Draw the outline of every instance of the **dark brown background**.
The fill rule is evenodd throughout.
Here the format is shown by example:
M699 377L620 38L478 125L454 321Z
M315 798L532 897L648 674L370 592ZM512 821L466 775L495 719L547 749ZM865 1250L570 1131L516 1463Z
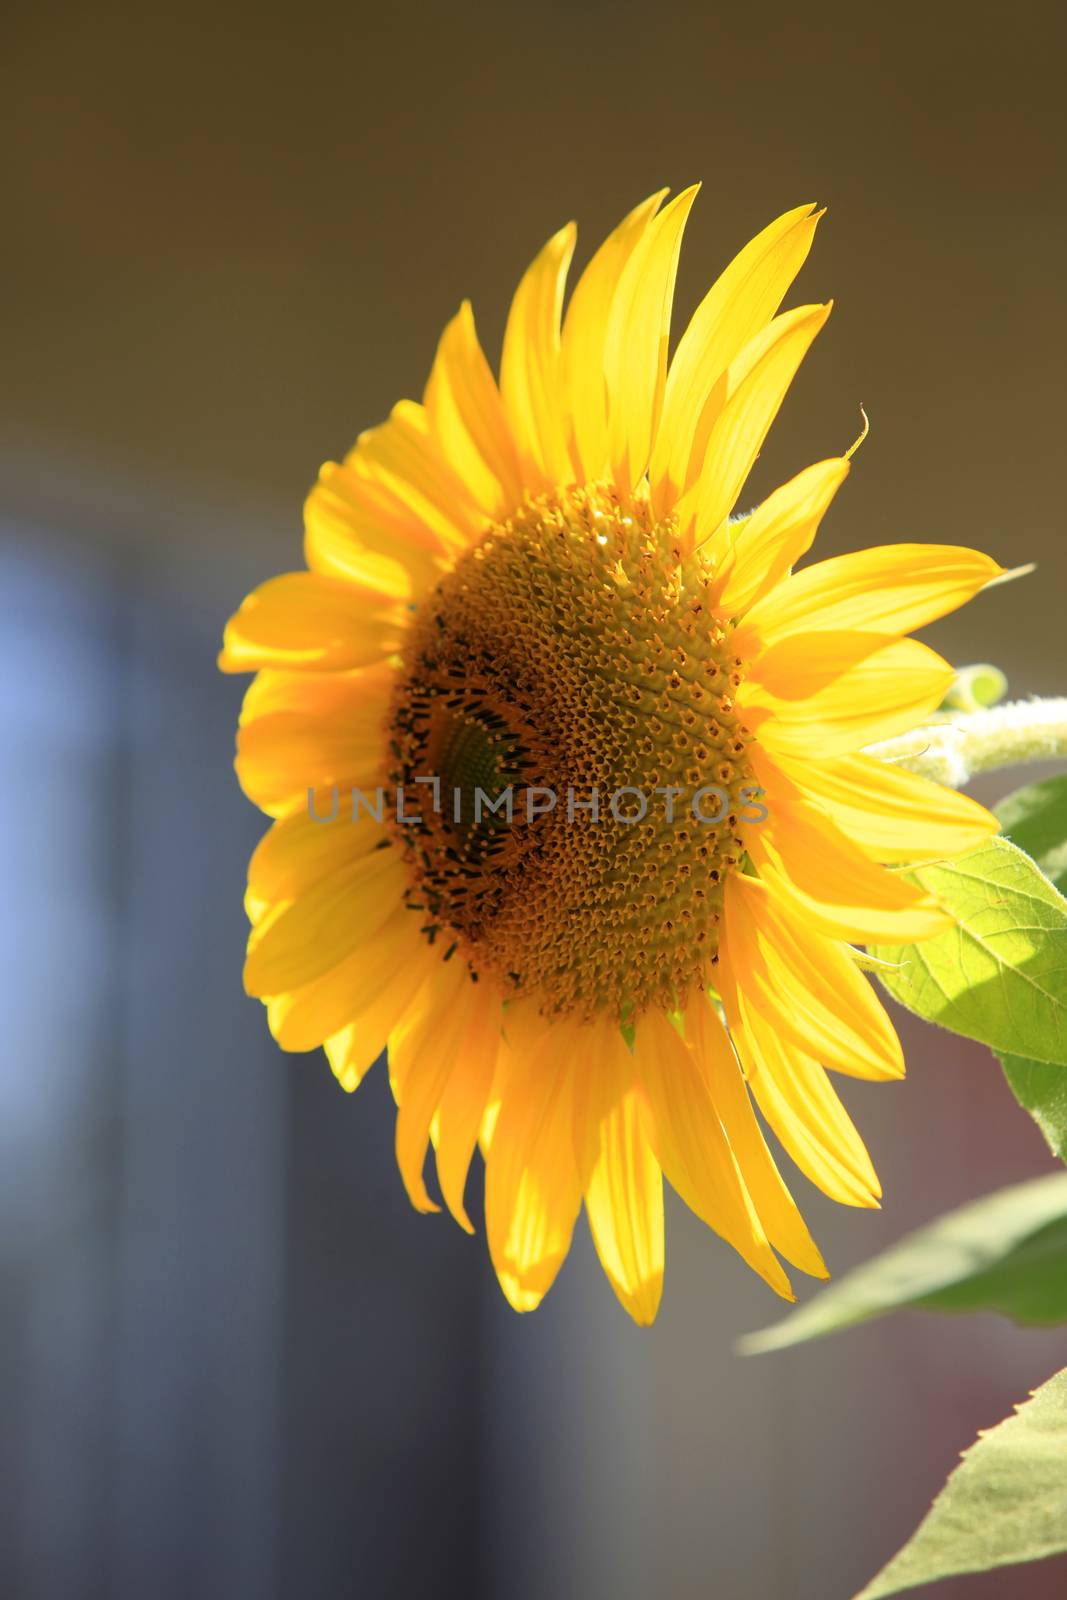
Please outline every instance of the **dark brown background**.
M237 687L214 678L213 643L244 587L299 560L299 505L317 466L424 381L438 329L467 294L494 358L511 287L545 236L574 215L582 254L649 190L704 179L684 251L678 303L688 310L733 251L781 209L812 199L830 207L794 298L837 300L759 465L748 496L855 437L862 400L873 430L824 531L825 552L904 537L979 544L1010 565L1037 559L1038 576L985 596L929 635L953 660L999 660L1019 694L1063 689L1063 8L1056 4L573 5L29 7L8 10L0 104L4 172L0 504L7 533L0 702L15 736L5 883L16 906L7 1131L22 1189L3 1267L15 1308L0 1354L11 1389L3 1589L20 1600L441 1594L751 1600L845 1600L906 1535L963 1445L1063 1361L1062 1342L981 1318L946 1324L916 1317L758 1364L731 1356L731 1339L776 1314L764 1290L676 1206L669 1221L667 1298L655 1332L639 1335L615 1307L584 1238L540 1316L519 1321L498 1301L480 1246L408 1211L391 1168L388 1097L380 1070L353 1101L338 1096L319 1060L284 1061L239 990L242 862L259 829L228 773ZM914 1030L906 1089L847 1088L887 1188L881 1215L837 1211L796 1185L839 1270L949 1205L1049 1165L985 1052ZM943 1597L1059 1596L1064 1573L1051 1567L944 1586Z

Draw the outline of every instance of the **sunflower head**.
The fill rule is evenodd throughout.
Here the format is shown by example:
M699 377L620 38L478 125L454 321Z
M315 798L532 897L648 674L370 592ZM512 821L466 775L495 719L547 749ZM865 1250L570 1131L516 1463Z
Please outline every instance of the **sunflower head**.
M673 518L657 520L644 494L622 501L609 486L574 487L531 497L509 520L491 528L438 584L412 625L410 658L389 720L399 758L388 774L392 787L419 795L418 776L436 775L440 787L423 787L417 822L395 828L433 932L458 941L473 972L493 978L508 998L530 997L549 1015L612 1016L619 1022L652 1004L675 1009L715 960L725 877L742 857L738 793L752 778L735 703L741 659L730 654L730 632L706 603L713 570L700 551L682 552ZM725 795L730 803L716 823L674 816L674 801L688 793Z
M284 1048L324 1046L340 1082L352 1089L384 1048L397 1104L397 1161L415 1205L435 1210L422 1170L432 1140L442 1199L465 1228L465 1177L476 1145L486 1157L486 1232L500 1283L517 1309L536 1305L560 1268L583 1200L606 1275L637 1320L653 1319L662 1281L662 1177L780 1293L791 1294L779 1256L821 1276L823 1263L780 1176L752 1102L800 1170L841 1202L875 1205L878 1180L826 1072L892 1078L904 1070L893 1029L853 959L853 943L919 940L945 926L942 911L895 868L968 849L997 826L974 802L878 763L863 747L919 723L940 703L952 669L905 634L964 601L1002 570L972 550L926 544L886 547L795 569L850 468L847 454L817 462L740 518L734 506L777 410L830 306L778 309L811 244L820 213L805 205L774 221L721 273L667 359L675 270L694 190L637 206L593 256L562 313L575 229L563 228L533 261L512 302L497 381L465 304L443 334L422 403L405 402L322 474L307 503L306 571L267 582L227 625L223 669L257 672L242 713L236 768L246 791L275 821L250 864L247 980Z

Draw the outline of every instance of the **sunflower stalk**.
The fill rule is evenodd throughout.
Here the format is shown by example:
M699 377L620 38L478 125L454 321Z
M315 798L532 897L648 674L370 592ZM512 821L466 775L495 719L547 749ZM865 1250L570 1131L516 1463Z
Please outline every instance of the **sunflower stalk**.
M869 754L950 787L959 788L980 773L1040 760L1067 759L1067 697L1019 701L963 714L868 747Z

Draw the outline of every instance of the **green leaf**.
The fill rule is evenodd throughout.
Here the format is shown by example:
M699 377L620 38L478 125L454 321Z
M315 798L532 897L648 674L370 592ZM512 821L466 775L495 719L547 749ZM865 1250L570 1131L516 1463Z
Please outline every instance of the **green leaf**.
M983 1433L963 1456L912 1538L854 1600L878 1600L946 1577L1048 1558L1067 1550L1067 1371L1062 1371L1038 1388L1011 1416Z
M1029 1112L1038 1125L1052 1153L1067 1163L1067 1072L1063 1067L1012 1056L1002 1056L1000 1060L1008 1083L1020 1105Z
M1067 902L1023 851L1003 838L994 838L956 861L916 868L911 875L956 917L957 927L917 945L875 947L871 952L876 958L897 963L896 971L879 971L879 979L892 996L922 1017L990 1046L996 1053L1067 1065Z
M738 1346L745 1355L768 1352L832 1333L905 1307L947 1311L995 1310L1027 1325L1043 1325L1067 1320L1067 1173L1059 1172L1004 1189L955 1211L906 1237L886 1252L841 1277L771 1327L746 1336Z
M1067 775L1060 775L1017 789L994 808L1006 836L1035 861L1061 892L1067 893Z

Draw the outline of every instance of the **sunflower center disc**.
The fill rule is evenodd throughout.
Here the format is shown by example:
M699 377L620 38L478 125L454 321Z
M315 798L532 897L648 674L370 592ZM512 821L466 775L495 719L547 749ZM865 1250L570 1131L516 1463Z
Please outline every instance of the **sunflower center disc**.
M625 505L604 488L570 489L531 500L508 522L492 527L439 584L414 621L409 665L392 710L393 783L404 786L405 823L395 827L413 872L412 903L424 911L427 936L457 946L476 974L492 974L513 994L535 996L547 1014L611 1012L626 1020L651 1005L674 1007L707 972L715 956L725 876L743 855L738 833L739 791L752 780L734 704L742 663L729 653L729 632L705 603L710 573L701 555L681 556L671 521L657 523L643 499Z

